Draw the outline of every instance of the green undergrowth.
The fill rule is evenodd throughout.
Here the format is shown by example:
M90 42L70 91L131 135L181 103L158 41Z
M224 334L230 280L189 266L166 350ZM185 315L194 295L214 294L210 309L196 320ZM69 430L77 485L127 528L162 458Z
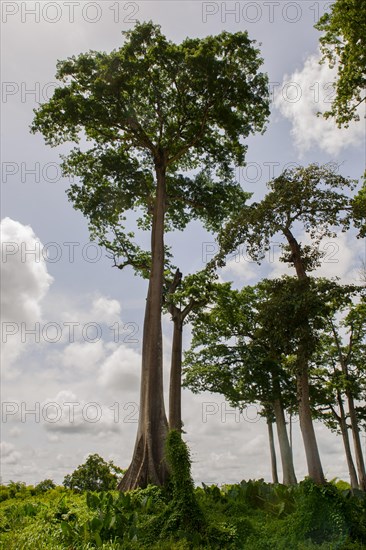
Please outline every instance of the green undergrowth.
M132 550L143 549L168 550L208 549L249 550L366 550L366 498L363 492L352 492L341 483L318 486L308 479L293 487L266 483L262 480L251 480L232 485L195 487L191 478L189 451L177 432L171 432L168 438L167 455L171 471L171 481L165 489L153 485L124 494L114 491L77 493L63 487L36 489L19 483L0 487L0 548L5 550L75 550L100 548L107 550Z
M2 501L0 505L0 548L12 550L25 549L75 549L102 548L111 550L118 549L189 549L298 550L317 548L325 550L353 550L366 548L366 500L360 492L353 496L349 490L343 491L331 484L320 488L307 479L295 487L268 484L260 480L225 486L205 486L189 490L189 498L174 493L174 488L163 489L153 486L123 494L113 491L97 493L75 493L71 490L58 487L36 495L25 492Z

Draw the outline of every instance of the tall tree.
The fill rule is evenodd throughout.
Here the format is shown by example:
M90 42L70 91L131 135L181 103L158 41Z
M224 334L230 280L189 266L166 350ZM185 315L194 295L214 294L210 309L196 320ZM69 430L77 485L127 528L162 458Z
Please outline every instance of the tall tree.
M332 298L329 302L329 309L315 358L319 379L328 396L325 400L328 404L322 407L320 416L324 419L324 410L330 413L325 418L326 424L332 429L340 432L342 436L347 460L352 487L358 487L362 490L366 491L366 477L365 466L360 435L360 427L361 421L357 411L356 402L364 400L366 396L366 371L365 364L366 342L366 296L364 287L344 286L336 286ZM354 466L348 434L349 430L348 421L349 421L353 440L357 471ZM348 408L348 414L346 410L346 403Z
M228 283L217 285L212 293L209 308L194 314L192 348L186 353L185 364L185 385L195 392L206 391L221 393L233 406L243 408L249 404L259 404L267 421L272 461L273 478L276 479L274 462L272 424L275 419L280 449L284 484L296 484L291 450L288 438L284 411L293 405L294 383L293 376L283 368L284 353L288 351L288 344L281 340L273 329L268 330L269 317L267 315L269 301L273 299L271 281L266 281L254 287L245 287L240 291L231 289Z
M178 269L168 287L165 301L166 309L170 312L173 323L173 331L171 361L169 397L169 428L181 431L183 426L181 400L182 374L183 334L183 326L188 321L190 314L205 306L209 301L212 290L214 274L204 270L195 274L186 276L182 281L182 274Z
M320 39L320 47L323 55L322 62L328 61L331 67L336 66L338 72L335 84L336 94L330 109L323 114L324 118L334 117L338 126L347 125L352 120L360 120L356 108L365 101L366 73L366 58L365 54L366 42L366 5L364 0L336 0L330 7L330 11L321 17L315 28L324 33Z
M180 431L182 426L181 391L182 356L183 346L183 327L188 320L191 313L206 304L210 294L211 283L217 277L212 270L208 269L183 277L181 272L171 264L172 254L166 246L165 253L165 261L163 299L163 309L170 313L173 324L169 396L169 427ZM179 226L181 231L191 219L200 219L207 230L213 232L217 232L233 213L237 213L242 207L251 194L243 191L239 184L231 183L216 182L211 179L208 173L201 173L193 179L189 180L189 189L186 189L185 198L191 208L180 217ZM134 233L127 234L120 228L115 226L111 227L108 217L94 227L94 236L110 253L116 267L120 269L130 266L142 277L149 278L151 266L151 255L148 251L144 251L132 240ZM84 196L83 201L84 209L86 201ZM78 195L80 190L73 191Z
M151 265L144 320L139 424L132 461L120 485L122 491L151 483L162 484L167 480L168 472L164 454L164 443L168 429L163 397L161 316L165 258L164 233L167 226L178 227L190 203L192 178L185 177L180 171L210 166L223 183L232 179L232 164L243 165L246 151L243 139L252 133L263 130L268 114L268 80L260 70L262 59L246 33L222 34L199 39L185 39L179 46L166 39L157 25L151 22L139 24L125 34L125 42L121 48L110 53L90 52L58 62L56 78L62 82L49 101L36 110L32 130L42 132L48 145L55 146L68 141L79 143L83 137L83 146L75 148L64 160L64 172L81 177L82 184L80 194L74 186L71 196L75 206L101 224L107 213L114 225L124 224L126 211L141 210L151 227ZM107 200L115 189L119 189L118 200Z
M277 466L277 460L274 439L273 425L275 421L273 413L274 412L267 408L266 415L266 420L268 433L271 463L272 480L275 485L279 482Z
M296 290L301 300L306 300L309 295L309 273L318 266L322 255L318 246L324 237L334 237L336 227L346 229L350 223L351 198L343 191L355 188L355 182L335 173L326 166L312 164L305 168L301 167L286 171L277 178L267 183L270 190L262 201L243 209L242 213L230 222L220 237L221 251L217 261L242 243L247 245L248 253L259 262L263 258L265 251L269 249L274 235L279 234L284 239L282 260L293 266L300 283ZM300 424L310 477L320 484L325 482L312 420L309 390L309 375L308 370L311 351L309 344L311 340L311 325L306 319L306 307L303 311L305 317L302 326L302 334L297 343L297 390ZM309 235L311 241L311 245L303 245L295 235L302 230Z

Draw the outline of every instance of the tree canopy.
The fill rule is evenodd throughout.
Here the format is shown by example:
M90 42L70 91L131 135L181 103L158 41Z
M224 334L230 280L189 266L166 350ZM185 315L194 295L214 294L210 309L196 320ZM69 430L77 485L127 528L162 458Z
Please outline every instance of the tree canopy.
M78 466L73 473L65 476L63 483L65 487L81 491L101 491L114 490L116 489L118 480L123 473L122 469L114 465L112 461L107 462L97 454L93 454L88 456L87 460L83 464Z
M336 0L330 7L330 11L321 17L315 28L324 32L320 39L320 47L323 55L322 62L328 62L331 67L336 67L338 72L335 84L336 95L329 110L322 114L325 118L334 117L339 127L343 125L347 126L351 120L359 120L359 116L356 110L359 105L365 101L366 69L366 57L365 53L366 43L366 3L362 0Z

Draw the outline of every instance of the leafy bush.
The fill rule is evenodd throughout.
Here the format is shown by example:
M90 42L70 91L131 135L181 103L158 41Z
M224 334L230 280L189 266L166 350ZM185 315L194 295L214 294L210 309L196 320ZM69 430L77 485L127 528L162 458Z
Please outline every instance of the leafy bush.
M291 524L295 534L300 540L309 540L316 543L345 541L347 539L348 531L345 514L345 503L341 493L337 489L334 485L330 484L322 486L317 485L310 479L306 479L299 484L296 494L297 507L296 511L291 518Z
M79 491L106 491L116 489L119 477L124 471L120 468L114 465L112 461L105 462L104 459L97 454L93 454L88 457L85 463L81 465L70 475L66 475L64 479L63 484L65 487Z
M52 479L45 479L37 484L35 487L35 492L36 494L43 493L55 488L56 486Z

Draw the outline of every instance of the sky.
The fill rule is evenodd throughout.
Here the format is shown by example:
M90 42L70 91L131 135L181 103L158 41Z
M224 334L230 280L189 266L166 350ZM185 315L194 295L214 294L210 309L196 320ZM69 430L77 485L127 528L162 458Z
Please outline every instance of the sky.
M316 116L318 111L328 109L335 71L319 64L318 33L312 26L331 4L323 1L213 2L187 1L114 1L80 2L1 2L1 159L1 236L2 244L1 269L2 353L1 357L2 441L2 482L18 480L33 484L48 477L59 483L93 452L125 468L130 464L137 427L141 355L142 322L147 285L130 270L116 270L106 252L90 241L86 219L73 209L65 193L71 182L60 174L59 156L68 146L52 149L45 145L42 136L29 133L34 108L51 97L55 84L56 61L90 50L110 51L123 45L122 32L133 27L135 20L159 22L165 35L177 43L188 37L248 30L249 37L258 42L271 86L271 114L266 133L248 138L247 166L234 170L239 183L259 201L266 193L266 182L289 166L330 163L336 172L359 180L365 165L365 127L362 119L341 130L333 122ZM253 405L242 413L231 408L219 394L196 394L183 390L183 415L185 438L192 451L192 473L196 483L230 483L251 478L270 480L270 459L266 426ZM366 257L366 245L351 233L321 243L326 253L317 274L330 277L339 276L342 282L359 282L359 270ZM202 268L215 249L214 239L196 221L183 232L167 235L176 263L185 275ZM244 252L230 258L220 277L238 287L291 272L278 258L278 244L275 240L261 267L248 259ZM326 478L348 478L341 440L319 423L314 423ZM293 422L294 462L299 480L306 475L306 462L297 418ZM167 399L172 323L169 316L164 316L164 386ZM189 347L189 325L184 336L185 348Z

